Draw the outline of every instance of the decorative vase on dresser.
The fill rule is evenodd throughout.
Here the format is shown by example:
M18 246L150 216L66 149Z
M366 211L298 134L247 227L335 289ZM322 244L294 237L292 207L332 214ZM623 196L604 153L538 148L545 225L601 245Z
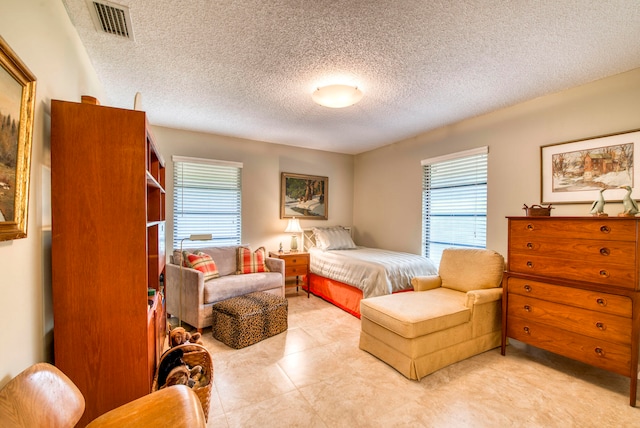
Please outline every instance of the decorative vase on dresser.
M504 356L508 337L630 378L630 405L635 407L637 385L640 324L639 257L639 219L615 217L508 217L508 265L504 278L502 355Z
M54 317L54 362L80 389L86 401L86 410L78 425L83 426L105 412L149 393L166 334L165 304L161 282L165 261L164 221L165 217L164 162L154 143L144 112L105 107L90 103L78 103L53 100L51 104L52 266L52 294Z

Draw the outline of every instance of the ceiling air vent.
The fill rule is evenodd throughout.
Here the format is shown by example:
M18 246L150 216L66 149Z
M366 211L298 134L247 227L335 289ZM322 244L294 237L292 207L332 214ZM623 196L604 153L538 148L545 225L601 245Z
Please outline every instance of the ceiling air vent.
M104 1L86 0L96 29L106 33L133 40L134 38L130 15L128 7Z

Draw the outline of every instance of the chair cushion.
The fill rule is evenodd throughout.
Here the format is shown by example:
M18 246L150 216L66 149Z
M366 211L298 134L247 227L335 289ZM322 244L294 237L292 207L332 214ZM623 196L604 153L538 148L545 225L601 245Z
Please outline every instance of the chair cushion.
M438 288L422 292L405 292L365 299L361 300L361 316L388 329L405 338L414 338L449 328L470 321L471 310L466 307L466 293L444 288Z
M504 269L504 259L500 254L492 250L484 249L470 249L448 248L443 251L439 268L439 272L442 282L442 287L464 292L476 289L482 289L500 287L501 282Z
M258 273L241 275L229 275L207 281L204 283L203 298L203 303L208 304L253 292L260 291L264 291L281 288L282 286L282 275L278 272L262 272Z

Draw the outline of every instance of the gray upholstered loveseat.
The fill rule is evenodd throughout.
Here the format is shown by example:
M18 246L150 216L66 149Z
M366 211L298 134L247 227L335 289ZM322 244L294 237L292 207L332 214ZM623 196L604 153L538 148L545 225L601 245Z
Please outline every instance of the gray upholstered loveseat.
M205 281L203 273L195 269L182 267L182 308L180 312L180 278L181 272L179 261L180 251L175 251L170 263L166 265L166 301L167 313L180 318L185 322L200 331L204 328L212 325L212 305L220 301L257 291L267 292L280 296L284 296L284 275L285 269L284 260L266 257L265 264L270 272L264 272L244 274L236 274L236 259L238 246L228 246L226 247L208 247L196 249L211 256L217 267L220 277Z

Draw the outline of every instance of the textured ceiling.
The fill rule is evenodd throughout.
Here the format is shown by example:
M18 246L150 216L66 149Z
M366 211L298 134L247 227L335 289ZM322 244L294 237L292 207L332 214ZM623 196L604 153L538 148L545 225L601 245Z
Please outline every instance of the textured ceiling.
M350 154L360 153L454 122L640 67L640 1L636 0L451 1L299 0L118 0L114 3L130 7L135 42L96 31L85 0L62 0L109 97L101 104L132 109L135 92L142 93L142 108L147 111L151 124ZM310 93L321 84L335 83L335 79L358 86L365 94L360 104L343 109L331 109L313 104Z

